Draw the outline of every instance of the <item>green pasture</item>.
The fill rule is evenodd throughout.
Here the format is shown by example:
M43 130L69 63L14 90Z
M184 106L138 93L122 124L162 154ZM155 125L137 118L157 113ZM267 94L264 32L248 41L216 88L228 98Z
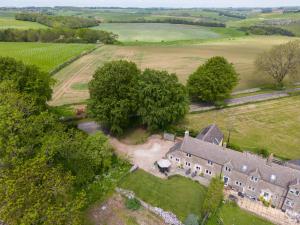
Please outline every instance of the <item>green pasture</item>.
M16 43L12 42L0 42L0 56L6 56L15 58L21 60L27 64L33 64L39 67L45 71L51 71L59 65L72 58L80 54L85 51L88 51L96 46L92 44L71 44L37 43L26 43L20 42Z
M244 150L256 152L260 149L265 149L274 154L283 158L294 159L300 159L300 141L299 137L300 125L300 116L299 112L300 104L300 95L296 96L258 103L235 107L195 114L189 114L181 125L181 126L199 131L209 124L216 123L221 129L225 135L226 142L229 131L231 131L230 142L241 147Z
M34 22L24 21L16 20L13 18L4 17L0 17L0 29L6 29L10 28L21 29L37 29L46 28L48 27L41 24Z

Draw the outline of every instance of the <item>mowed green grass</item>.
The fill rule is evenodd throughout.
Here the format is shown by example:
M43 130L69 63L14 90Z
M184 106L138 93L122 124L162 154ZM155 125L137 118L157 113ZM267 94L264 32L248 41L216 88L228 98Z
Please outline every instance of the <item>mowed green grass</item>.
M21 29L39 29L46 28L48 27L41 24L34 22L25 21L15 20L14 18L4 17L0 17L0 29L6 29L10 28Z
M229 31L226 36L224 31L221 29L211 29L207 27L196 26L192 25L174 24L150 23L103 23L94 29L99 29L109 31L115 33L119 35L119 40L125 42L133 42L137 41L144 42L158 42L167 41L190 40L198 40L211 39L222 38L229 35ZM240 33L236 32L233 34L236 35Z
M245 150L254 151L258 149L267 149L269 152L281 157L291 159L300 159L300 140L299 136L300 132L300 96L294 96L281 99L258 103L241 106L195 114L189 114L181 125L191 129L200 130L209 124L216 123L221 129L225 135L226 142L229 131L230 129L231 131L230 141Z
M40 43L29 43L17 42L19 43L11 42L0 42L0 56L6 56L15 58L22 61L27 64L31 64L35 65L39 67L43 70L49 72L61 64L70 59L82 53L82 52L90 50L96 46L92 44L74 44Z
M218 214L212 218L208 221L207 225L215 225L219 224L218 220L224 222L221 224L226 225L270 225L274 224L261 218L253 215L239 208L239 207L232 204L224 204L221 208Z
M126 189L134 191L136 195L144 201L154 206L156 206L172 212L182 221L191 213L200 216L202 204L204 200L207 188L197 182L191 180L191 179L180 176L174 176L167 179L161 179L150 174L142 170L138 170L124 178L119 186ZM244 211L237 207L233 207L227 204L222 206L218 216L223 218L225 225L270 225L273 224L266 221ZM216 218L212 218L213 219L207 223L210 225L217 225Z
M158 178L141 170L139 170L125 177L125 178L120 185L120 187L134 191L137 196L146 202L150 204L164 209L164 210L171 211L177 215L182 221L187 217L189 213L193 213L198 215L201 211L201 205L204 199L206 191L206 188L198 183L186 178L179 176L175 176L170 178L166 180Z

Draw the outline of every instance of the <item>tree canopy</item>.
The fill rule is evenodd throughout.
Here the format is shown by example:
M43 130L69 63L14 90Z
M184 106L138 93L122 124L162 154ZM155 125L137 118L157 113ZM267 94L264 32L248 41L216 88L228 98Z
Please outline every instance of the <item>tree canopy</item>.
M211 58L204 64L199 67L194 73L190 75L187 84L188 91L190 96L195 99L207 102L218 103L223 101L230 96L232 89L237 85L238 81L238 75L233 65L228 62L224 57L217 56Z
M169 125L183 118L188 111L188 100L186 91L184 86L178 82L178 80L175 74L170 74L165 71L161 71L146 69L142 74L139 79L138 86L138 103L139 107L137 113L140 117L143 124L147 125L150 130L164 129Z
M282 86L284 78L298 74L300 71L300 41L293 41L285 44L280 44L282 45L275 46L270 50L263 53L257 58L255 63L257 70L267 75L272 77L279 86Z
M11 85L15 87L17 91L21 93L25 93L33 98L35 103L40 106L46 106L46 101L50 100L52 93L51 85L55 82L48 73L42 71L35 66L31 65L26 65L20 61L16 61L15 59L7 57L0 57L0 83L4 81L11 81Z
M107 63L96 71L90 83L89 82L90 100L88 106L89 110L96 120L111 129L112 133L122 134L124 128L128 127L131 118L135 115L137 107L136 95L137 83L140 72L135 63L122 60L118 61L114 61Z

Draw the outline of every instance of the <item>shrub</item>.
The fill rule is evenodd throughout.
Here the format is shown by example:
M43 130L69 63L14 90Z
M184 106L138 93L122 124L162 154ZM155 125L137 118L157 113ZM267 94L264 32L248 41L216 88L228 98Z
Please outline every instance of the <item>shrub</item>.
M199 225L199 217L193 214L189 214L187 218L185 219L184 224L185 225Z
M126 201L125 205L127 206L125 207L131 210L138 210L141 206L141 204L139 200L135 198L127 198Z

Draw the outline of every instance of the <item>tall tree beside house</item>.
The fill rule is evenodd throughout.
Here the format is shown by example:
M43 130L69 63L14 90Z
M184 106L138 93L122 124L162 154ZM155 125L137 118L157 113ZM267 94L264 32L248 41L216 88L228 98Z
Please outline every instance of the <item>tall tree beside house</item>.
M238 74L235 69L233 65L228 62L224 57L217 56L209 59L206 63L202 65L192 74L190 76L187 82L187 87L190 97L196 100L200 100L205 102L216 103L216 104L220 103L230 96L231 92L238 82Z
M219 177L215 177L211 179L202 207L202 215L205 220L214 214L215 214L217 210L221 204L223 199L223 189L224 185L223 181L221 181Z
M122 134L124 129L128 127L131 119L135 116L137 108L137 100L136 102L138 75L139 77L140 72L135 63L122 60L119 61L113 61L105 64L97 70L89 84L90 98L88 105L88 109L97 121L106 126L115 134Z
M138 116L140 117L143 124L147 126L151 130L165 129L169 125L182 119L188 111L188 97L184 86L178 82L178 80L175 74L170 74L165 71L161 71L146 69L140 77L138 84L138 104L139 106L137 112Z
M257 70L273 78L278 86L283 86L284 79L288 76L293 76L300 73L300 41L292 41L285 44L280 44L282 45L275 46L270 50L263 53L256 59L255 63Z

